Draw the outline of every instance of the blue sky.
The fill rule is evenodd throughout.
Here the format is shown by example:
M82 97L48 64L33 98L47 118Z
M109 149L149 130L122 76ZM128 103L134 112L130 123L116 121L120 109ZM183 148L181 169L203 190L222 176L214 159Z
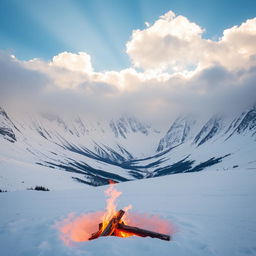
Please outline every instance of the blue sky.
M204 38L216 39L221 36L223 30L232 26L237 25L249 18L255 17L256 11L256 1L250 0L237 0L233 1L225 0L216 0L212 1L202 0L193 1L177 0L108 0L74 0L70 1L66 0L39 0L0 0L0 49L14 53L20 59L25 60L33 58L41 58L45 60L49 60L55 55L64 51L75 52L84 51L91 55L92 59L92 63L96 71L107 70L119 70L131 66L130 60L125 51L125 45L131 36L132 30L145 28L145 22L153 23L160 16L170 10L174 11L178 15L186 16L189 20L195 22L205 29Z

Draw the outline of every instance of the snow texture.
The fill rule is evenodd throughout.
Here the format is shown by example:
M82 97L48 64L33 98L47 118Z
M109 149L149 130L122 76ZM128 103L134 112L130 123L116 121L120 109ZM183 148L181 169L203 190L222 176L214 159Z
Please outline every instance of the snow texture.
M256 208L255 204L256 190L255 184L256 172L252 170L236 170L216 172L202 172L174 175L150 179L121 183L117 185L117 189L123 192L118 202L119 209L131 203L133 207L131 211L152 214L157 214L166 219L175 227L175 231L170 242L149 238L132 237L128 238L106 237L87 242L76 243L71 246L65 245L61 239L59 231L56 227L56 223L66 218L70 213L81 214L104 210L105 206L105 197L103 192L107 186L95 188L88 186L78 189L63 190L46 192L34 191L20 191L0 193L0 202L1 206L0 217L0 255L9 256L62 255L112 255L147 255L206 256L225 256L230 255L235 256L256 255Z

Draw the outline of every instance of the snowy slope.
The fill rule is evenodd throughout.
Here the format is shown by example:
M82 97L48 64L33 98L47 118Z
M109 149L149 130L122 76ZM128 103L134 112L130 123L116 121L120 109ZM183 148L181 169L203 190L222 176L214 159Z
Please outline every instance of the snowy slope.
M127 160L133 159L135 154L142 156L153 152L153 146L159 139L160 135L156 130L140 122L134 117L122 117L118 119L113 119L109 121L103 120L87 121L85 117L78 116L62 118L56 115L50 114L37 114L7 115L6 111L1 108L0 125L0 159L6 163L4 164L0 162L0 174L8 180L9 189L13 190L15 186L12 186L12 179L13 175L9 175L9 169L13 168L14 163L21 163L33 165L35 170L40 169L38 165L46 167L45 173L51 173L51 169L72 172L69 176L73 178L73 182L77 181L95 186L99 185L108 184L108 180L110 179L120 182L137 178L139 174L135 173L128 167L123 168L122 163ZM22 178L20 173L16 176L21 177L20 182L25 181L27 176ZM7 183L2 183L1 188L8 189ZM137 141L141 142L138 147ZM7 162L12 164L8 167ZM149 137L152 138L146 143ZM19 190L22 186L17 187ZM18 166L14 169L19 169Z
M63 186L54 188L46 181L49 174L49 180L56 179L55 172L60 171L73 182L78 182L95 186L108 184L109 180L120 182L185 172L195 172L208 169L223 170L235 168L250 169L256 169L256 106L253 106L232 115L217 114L212 116L204 116L186 115L180 116L171 123L165 135L163 131L158 131L151 125L146 124L133 117L123 116L109 120L96 120L80 115L67 115L62 117L55 114L22 113L18 115L0 108L0 175L6 182L0 182L0 189L14 190L19 189L26 189L28 185L32 186L41 185L49 186L53 189L63 188ZM39 185L35 174L36 170L46 176ZM23 175L22 165L30 166L27 171L27 175ZM12 170L17 170L17 177L13 179L14 175ZM35 177L34 183L32 178L27 177Z
M256 211L255 202L256 192L255 185L256 171L233 170L222 172L205 172L185 174L179 174L151 179L122 183L117 185L117 189L123 192L117 204L121 208L129 204L133 206L131 212L137 212L149 214L157 214L171 223L173 227L172 232L172 241L168 242L150 238L132 237L128 238L106 237L87 242L76 243L71 246L65 245L61 239L59 231L56 227L56 222L60 222L72 212L77 215L103 210L105 206L104 186L97 188L87 186L78 190L53 191L47 192L27 191L0 193L0 202L1 206L0 217L0 254L5 256L64 255L143 255L150 255L203 256L207 255L216 256L224 256L231 255L235 256L256 255L255 237L256 231Z
M136 163L142 165L151 164L149 172L151 176L158 176L180 172L191 172L203 170L213 165L215 170L222 170L234 168L252 169L256 169L256 107L254 106L240 113L238 113L234 116L229 116L215 115L205 120L201 119L194 120L190 117L184 118L177 118L171 126L164 137L161 139L157 149L158 154L150 158L138 160Z

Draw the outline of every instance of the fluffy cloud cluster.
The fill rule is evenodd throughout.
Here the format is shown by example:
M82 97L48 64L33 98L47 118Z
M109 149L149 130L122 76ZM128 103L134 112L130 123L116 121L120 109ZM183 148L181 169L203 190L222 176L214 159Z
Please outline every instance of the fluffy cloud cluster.
M80 52L77 54L65 52L59 54L58 55L53 57L52 62L49 64L57 67L64 68L71 71L87 73L92 73L93 71L92 65L91 62L91 56L84 52Z
M127 52L136 67L140 67L146 70L151 69L160 71L167 70L174 72L187 70L188 71L202 69L214 65L221 65L229 69L242 68L250 65L255 62L256 56L256 18L248 20L240 25L225 30L222 37L217 41L202 38L204 30L196 24L190 21L185 16L177 16L171 11L160 17L153 25L143 30L134 30L131 39L127 44Z
M148 27L144 30L137 30L133 31L132 38L127 44L127 53L131 58L135 66L144 68L145 69L156 69L161 71L169 67L177 71L183 69L188 65L191 65L197 62L200 54L197 48L197 52L191 51L194 49L200 44L200 40L203 29L194 23L190 22L186 17L181 16L177 16L171 11L162 16L151 26Z
M12 56L0 52L0 105L19 107L26 104L31 108L54 110L77 113L85 112L95 116L108 117L125 113L131 114L155 121L168 120L184 111L218 111L224 109L228 109L234 112L247 105L256 104L256 18L248 20L240 25L225 30L222 37L217 41L207 40L202 37L204 30L198 25L189 21L186 17L176 15L172 12L168 12L157 20L152 26L148 24L146 29L133 31L131 39L127 44L127 52L133 62L134 66L124 70L118 71L94 72L89 54L83 52L75 53L64 52L54 57L48 62L37 59L26 61L21 61ZM137 71L136 67L144 68L144 71Z

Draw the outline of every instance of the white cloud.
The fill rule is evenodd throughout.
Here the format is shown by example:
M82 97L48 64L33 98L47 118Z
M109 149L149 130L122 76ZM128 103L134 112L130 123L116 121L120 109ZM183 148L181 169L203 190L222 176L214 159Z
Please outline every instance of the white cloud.
M55 56L54 56L51 63L49 64L51 65L62 68L72 71L87 73L92 73L93 71L92 65L91 63L91 59L90 55L84 52L79 52L78 54L67 52L63 52Z
M235 26L231 28L224 30L222 37L217 44L219 48L219 54L216 56L214 56L220 63L228 68L235 68L248 67L251 65L255 65L256 61L256 18L250 19L243 23L239 26ZM210 49L209 50L209 56L210 54Z
M129 113L150 120L165 120L169 122L171 117L185 111L217 111L221 109L229 109L234 112L241 106L256 103L256 41L256 19L248 20L240 25L225 30L222 37L217 41L207 40L202 38L203 29L183 16L177 16L172 12L168 12L147 29L134 31L131 39L127 44L127 51L136 65L145 69L144 71L139 71L132 67L119 71L94 72L91 63L91 57L86 53L61 53L53 57L51 61L47 62L37 59L23 61L0 53L0 102L11 105L19 105L24 103L54 110L58 109L65 113L69 111L79 112L83 111L95 116L107 117L124 113ZM196 67L194 71L189 71L192 66Z
M256 55L256 18L248 20L240 25L225 30L222 37L218 41L206 40L202 36L204 30L198 25L190 21L185 16L177 16L171 11L160 17L153 25L143 30L137 30L133 31L131 39L127 44L127 53L130 57L135 67L140 67L146 70L152 69L160 71L167 70L173 73L202 69L216 64L224 66L229 69L234 69L243 67L247 67L255 63Z
M199 56L198 49L195 53L194 48L199 47L201 35L203 33L203 29L196 24L191 22L185 17L181 16L177 16L171 11L160 17L152 26L151 26L143 30L137 30L133 31L131 40L127 44L127 53L131 58L135 66L144 68L145 69L156 69L160 71L170 68L176 71L182 70L188 66L198 62Z
M149 27L150 25L150 23L149 22L145 22L146 27Z
M62 88L76 89L81 83L90 81L89 76L93 75L93 69L91 65L90 58L88 54L83 52L79 52L78 54L64 52L53 57L51 61L47 62L43 61L39 59L34 59L24 62L20 62L20 64L31 70L37 70L51 78L52 82L51 87L53 86Z

